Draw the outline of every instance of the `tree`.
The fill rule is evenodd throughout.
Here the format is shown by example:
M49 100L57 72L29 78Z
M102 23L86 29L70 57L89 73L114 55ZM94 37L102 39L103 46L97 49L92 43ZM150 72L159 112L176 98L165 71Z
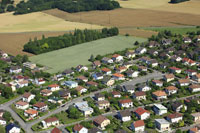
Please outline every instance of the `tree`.
M5 112L4 112L3 117L8 123L10 121L12 117L10 113L7 111Z
M93 62L94 60L94 58L93 53L90 57L89 61Z
M183 127L184 125L184 121L182 120L183 121L179 121L178 125L179 127Z
M23 63L29 61L28 57L29 56L25 55L22 57L22 61Z
M184 104L180 111L181 113L185 113L185 107Z
M78 119L81 117L81 112L76 108L72 106L70 106L68 110L69 118Z
M138 44L139 46L139 42L137 41L133 44L137 46Z
M182 133L181 129L179 129L175 131L177 132L175 133Z
M36 104L37 101L34 99L33 98L30 102L31 105Z

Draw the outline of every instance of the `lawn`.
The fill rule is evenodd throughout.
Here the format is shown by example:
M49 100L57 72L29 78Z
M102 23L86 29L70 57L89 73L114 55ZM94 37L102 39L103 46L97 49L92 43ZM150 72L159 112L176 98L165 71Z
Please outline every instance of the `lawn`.
M184 35L188 32L193 32L200 31L200 28L196 28L196 26L182 26L178 27L150 27L142 28L149 31L154 31L158 32L166 30L168 30L172 31L172 33L180 34Z
M35 56L30 57L30 60L35 63L46 66L50 69L46 70L51 73L61 72L62 71L68 68L75 67L80 64L85 65L89 64L90 63L88 60L92 54L95 56L99 54L103 55L115 52L115 51L119 51L123 50L127 48L132 48L135 46L133 45L136 40L140 42L148 41L147 40L147 39L135 37L117 36L113 36L115 37L111 37L90 42L62 49Z

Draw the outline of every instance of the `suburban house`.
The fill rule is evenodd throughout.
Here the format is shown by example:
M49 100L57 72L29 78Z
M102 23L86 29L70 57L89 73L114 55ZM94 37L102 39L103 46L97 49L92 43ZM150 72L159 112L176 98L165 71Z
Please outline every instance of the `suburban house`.
M161 45L156 41L151 41L147 44L149 48L158 47Z
M85 84L89 87L92 86L96 86L97 88L98 85L99 84L93 81L89 81Z
M112 59L107 57L103 57L101 61L102 61L102 63L108 64L112 64L113 62L113 60Z
M185 70L185 72L187 75L192 77L193 76L197 74L197 71L189 69L187 70Z
M169 70L171 73L181 73L182 70L180 68L174 67L170 67Z
M29 103L21 101L17 101L19 102L15 103L15 107L18 109L20 109L24 110L28 108L29 107Z
M167 82L173 81L175 78L176 77L172 74L168 74L164 75L163 79Z
M133 63L130 61L126 61L128 62L123 62L122 66L125 66L128 70L132 65L133 67Z
M182 86L188 86L190 83L190 79L179 79L178 82L179 85Z
M74 89L78 91L77 92L81 94L87 92L87 89L85 87L81 86L78 86Z
M134 93L133 94L133 98L135 98L137 100L146 100L146 93L142 91L138 91Z
M191 114L193 118L194 122L200 122L200 112L195 113Z
M128 107L133 107L133 103L131 99L121 99L123 100L119 100L119 106L121 107L130 108Z
M199 92L200 90L200 85L198 84L193 84L189 86L189 90L192 92Z
M83 113L84 116L86 117L90 115L94 112L93 108L89 107L87 101L82 101L84 102L78 102L74 103L74 106Z
M148 119L150 116L150 112L140 107L138 108L137 108L134 112L138 118L138 119L143 120Z
M183 64L186 65L192 66L196 65L196 62L188 58L183 58L182 61Z
M76 88L78 85L78 83L74 81L64 81L64 85L68 86L70 88Z
M139 55L143 54L147 52L147 49L143 47L140 47L136 49L135 53Z
M105 129L106 126L110 124L110 120L104 116L102 115L101 115L97 117L93 120L94 125L95 125L100 128L103 129Z
M7 122L6 121L3 117L0 117L0 125L1 125L5 126Z
M6 133L20 133L21 131L20 127L17 125L13 123L11 123L7 125L6 128Z
M126 71L127 69L127 67L123 66L118 66L120 67L115 67L115 71L118 73L122 73Z
M200 73L197 74L193 76L192 77L193 80L199 83L200 83Z
M118 62L123 61L123 56L122 56L118 54L114 54L112 57L112 59L114 62Z
M165 93L166 91L167 95L171 95L177 93L178 90L179 89L174 86L169 86L165 88Z
M131 112L128 110L125 110L118 112L118 118L123 122L130 121L131 119Z
M170 123L164 119L155 119L155 125L159 132L171 131L169 130L171 130L170 127Z
M166 95L165 91L157 90L159 91L156 91L152 93L152 97L156 99L156 100L167 99L167 93Z
M127 93L133 94L135 91L135 86L131 85L124 85L123 84L122 89L124 92L129 92Z
M199 133L200 131L200 127L199 126L195 126L197 127L191 128L189 129L188 133Z
M181 102L174 102L172 105L172 109L173 111L180 112L180 111L184 106L185 110L187 110L187 106L182 104Z
M71 94L69 90L67 89L59 91L59 94L61 98L67 99L71 98Z
M75 70L79 72L84 71L88 71L88 67L82 65L78 65L75 69L77 69Z
M53 93L53 91L57 91L60 90L60 86L56 84L50 84L52 85L48 85L48 89L52 91Z
M101 66L101 62L98 60L97 60L92 63L93 67L93 68L100 67Z
M116 80L125 80L125 79L124 75L119 73L116 73L111 76Z
M145 128L145 124L143 120L139 120L134 122L131 124L131 129L137 133L139 133L144 132Z
M43 102L39 102L33 105L33 109L40 111L43 111L41 112L46 111L48 110L48 105L47 105Z
M50 127L51 126L58 126L59 125L59 121L58 118L54 117L50 117L52 118L47 118L43 121L42 122L43 127L46 128Z
M101 101L105 100L105 96L104 95L100 93L96 93L94 97L97 101Z
M169 67L170 64L167 62L163 62L165 63L160 64L160 67L163 69L167 69L165 68Z
M104 76L103 80L102 78L102 83L108 86L112 86L115 82L115 80L110 77L106 76Z
M35 96L35 95L32 94L28 92L25 92L22 97L22 101L30 103L29 102L36 97Z
M20 88L28 86L29 82L28 80L21 80L23 81L18 81L16 85L16 88Z
M79 81L88 82L88 78L85 78L87 77L80 75L82 76L78 76L77 79Z
M163 114L167 113L167 108L161 104L154 104L153 106L153 110L155 114L159 115L163 115Z
M172 44L172 40L171 39L167 39L165 38L163 39L162 39L161 43L164 45L168 45Z
M116 98L120 98L121 96L120 92L116 91L113 91L112 94L112 96Z
M10 71L9 69L10 73L12 73L17 74L22 72L22 68L18 66L11 66Z
M53 96L53 97L48 98L48 102L55 104L57 103L62 104L62 103L64 99L62 98Z
M68 77L69 76L75 73L74 72L74 71L70 69L67 69L63 71L62 74L63 75Z
M75 124L73 128L74 133L88 133L88 129L84 127L80 124Z
M174 55L172 56L171 56L170 60L174 62L180 62L182 59L180 56Z
M159 80L152 80L152 83L157 86L162 87L163 86L163 82Z
M126 75L131 78L134 78L139 76L139 71L137 71L127 70L129 71L125 72Z
M40 85L45 84L45 80L42 78L36 78L35 80L35 84L38 85Z
M129 58L134 58L135 56L135 52L132 50L128 50L125 54L126 57Z
M40 94L43 96L48 96L52 95L52 91L47 89L42 89L44 90L41 90Z
M31 62L25 62L24 61L23 66L30 69L35 69L36 68L36 64Z
M64 80L64 76L61 74L56 74L58 75L54 75L52 78L53 81L59 81Z
M143 66L138 66L138 70L141 71L147 72L145 71L147 71L147 67Z
M151 90L151 86L150 88L149 86L145 84L142 84L138 86L138 90L140 91L147 92L145 91L150 91Z
M188 37L184 37L183 40L184 43L191 43L192 41L192 39Z
M93 79L95 80L99 80L103 79L103 74L99 73L96 73L92 74Z
M183 120L183 115L179 113L173 113L175 114L171 114L166 117L166 121L167 120L172 123L177 123L182 120Z
M36 118L34 117L38 116L38 111L37 111L33 109L29 109L24 111L24 116L31 118Z
M110 107L110 102L106 100L102 100L104 101L97 101L97 107L101 110L102 109L106 109Z
M109 75L112 73L110 69L108 68L104 68L106 67L102 68L101 70L104 74Z
M51 131L51 133L62 133L62 131L56 127L52 129L54 130Z

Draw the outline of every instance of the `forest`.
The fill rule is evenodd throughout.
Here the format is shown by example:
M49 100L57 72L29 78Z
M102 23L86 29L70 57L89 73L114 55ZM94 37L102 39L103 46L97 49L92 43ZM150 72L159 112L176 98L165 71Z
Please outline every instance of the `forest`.
M26 2L22 1L16 5L15 12L14 14L25 14L27 13L41 11L56 8L70 13L83 11L100 10L110 10L121 7L117 1L109 0L29 0Z
M175 5L175 3L179 3L187 1L190 1L188 0L171 0L170 3L174 3Z
M10 11L14 11L14 7L15 8L13 5L14 1L12 0L3 0L1 1L0 2L0 13L3 13L7 11L10 12Z
M87 30L89 29L82 30L76 29L74 32L74 33L65 34L61 36L55 37L51 37L45 38L45 36L43 36L41 40L37 40L37 38L36 38L33 40L30 39L28 43L24 45L24 51L34 54L39 54L49 52L55 50L72 46L86 42L88 42L99 39L109 37L114 36L119 34L118 28L114 27L113 28L107 29L108 28L104 28L101 30Z

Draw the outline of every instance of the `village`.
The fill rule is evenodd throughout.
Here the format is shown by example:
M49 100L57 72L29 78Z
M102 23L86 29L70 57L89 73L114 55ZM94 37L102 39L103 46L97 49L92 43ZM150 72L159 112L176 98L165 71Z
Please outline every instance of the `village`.
M128 49L103 56L98 54L95 58L92 54L89 60L91 64L85 66L81 64L77 66L52 75L46 72L46 67L30 62L26 56L18 56L14 57L2 51L0 53L1 58L0 65L1 101L5 101L0 108L0 125L4 126L7 132L13 132L17 133L24 132L49 132L53 133L70 132L80 133L109 132L123 133L130 132L173 132L179 133L183 132L196 133L200 132L200 62L200 36L195 34L190 34L187 36L178 36L166 31L150 38L148 42L140 44L134 43L138 46L132 49Z

